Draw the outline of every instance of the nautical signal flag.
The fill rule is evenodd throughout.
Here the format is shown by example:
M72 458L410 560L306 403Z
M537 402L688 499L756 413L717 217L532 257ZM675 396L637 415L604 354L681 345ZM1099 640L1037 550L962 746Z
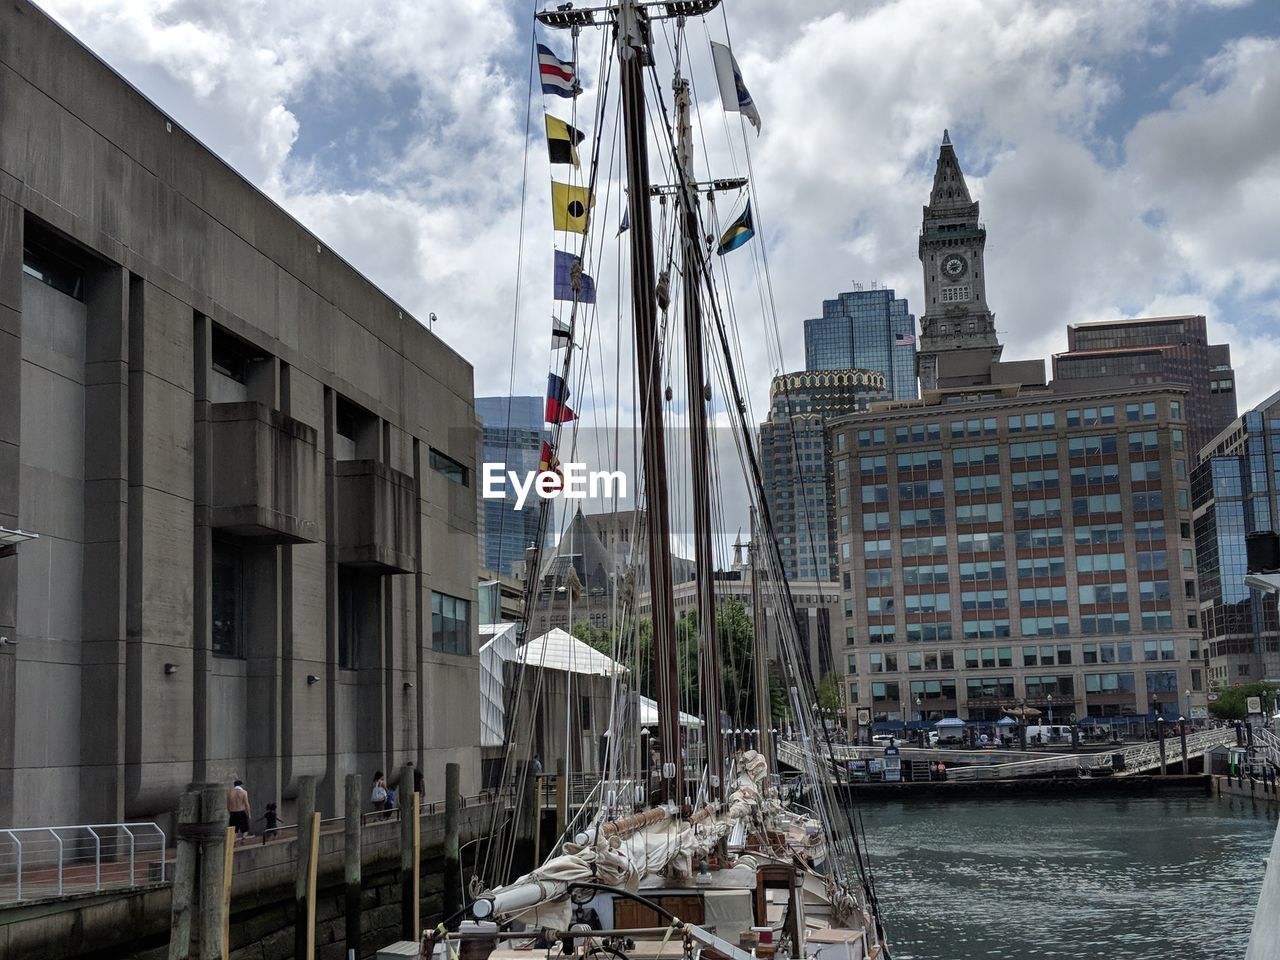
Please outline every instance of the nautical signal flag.
M721 256L741 246L754 236L754 227L751 213L750 200L743 212L726 230L720 239L716 253Z
M572 331L569 325L558 318L553 317L552 338L552 349L561 349L572 345Z
M594 205L594 200L589 189L552 180L553 223L555 230L578 233L586 233L588 225L590 208Z
M555 254L553 295L556 300L574 301L587 304L596 303L596 295L593 278L582 270L581 259L572 253L556 250Z
M548 375L548 392L546 402L546 422L551 424L570 422L578 417L567 404L570 392L564 380L554 373Z
M547 112L545 120L550 162L554 164L572 164L575 168L579 166L579 158L576 148L585 138L585 133Z
M537 48L541 86L544 94L565 97L574 97L580 90L573 61L562 60L546 45L539 43Z
M749 120L759 133L761 129L761 118L743 80L741 72L729 47L723 44L711 42L712 52L723 107L726 112L740 112Z
M541 452L539 470L545 472L558 470L560 463L553 450L549 442L544 440L541 446Z

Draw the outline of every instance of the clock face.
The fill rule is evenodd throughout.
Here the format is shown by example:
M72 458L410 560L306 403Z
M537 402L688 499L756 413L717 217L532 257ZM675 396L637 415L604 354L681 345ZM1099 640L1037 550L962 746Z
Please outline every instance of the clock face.
M954 280L958 279L966 273L967 269L967 264L965 260L962 256L955 254L951 254L944 257L941 266L942 273L949 279Z

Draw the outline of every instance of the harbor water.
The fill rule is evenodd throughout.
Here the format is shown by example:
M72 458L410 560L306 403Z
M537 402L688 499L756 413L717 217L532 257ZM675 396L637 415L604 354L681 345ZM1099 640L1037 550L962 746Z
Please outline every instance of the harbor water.
M1170 796L1153 798L1108 799L864 802L851 808L862 820L894 960L1025 960L1029 958L1153 960L1195 956L1199 960L1237 960L1244 956L1267 854L1278 823L1276 808L1247 800L1197 796Z

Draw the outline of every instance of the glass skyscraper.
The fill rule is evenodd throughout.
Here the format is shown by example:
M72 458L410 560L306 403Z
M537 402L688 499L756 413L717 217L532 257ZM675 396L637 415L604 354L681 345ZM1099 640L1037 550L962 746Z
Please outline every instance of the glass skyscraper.
M917 399L919 395L916 374L916 323L905 298L896 298L894 290L885 288L840 293L835 299L823 301L823 316L805 320L806 369L810 371L849 369L875 370L884 374L888 391L895 400Z
M482 462L507 464L505 469L516 471L523 476L527 471L538 471L542 442L550 437L545 427L544 397L504 397L476 397L475 409L483 425ZM508 484L508 499L502 500L480 498L479 504L483 526L482 561L485 569L511 575L513 562L524 558L525 550L537 541L541 498L528 497L522 510L516 510L515 497ZM546 530L554 529L554 503L550 503ZM477 491L484 489L482 483L477 483Z
M1202 621L1208 648L1211 685L1220 688L1280 676L1280 625L1276 599L1244 585L1247 571L1246 536L1251 533L1275 531L1280 511L1280 392L1229 424L1204 450L1192 477L1197 566Z

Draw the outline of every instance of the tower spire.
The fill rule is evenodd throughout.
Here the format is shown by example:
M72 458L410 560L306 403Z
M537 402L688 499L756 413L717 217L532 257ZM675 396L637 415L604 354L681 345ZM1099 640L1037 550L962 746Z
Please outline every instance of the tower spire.
M935 212L943 209L965 207L973 203L962 171L948 132L945 128L937 162L934 180L928 207Z

